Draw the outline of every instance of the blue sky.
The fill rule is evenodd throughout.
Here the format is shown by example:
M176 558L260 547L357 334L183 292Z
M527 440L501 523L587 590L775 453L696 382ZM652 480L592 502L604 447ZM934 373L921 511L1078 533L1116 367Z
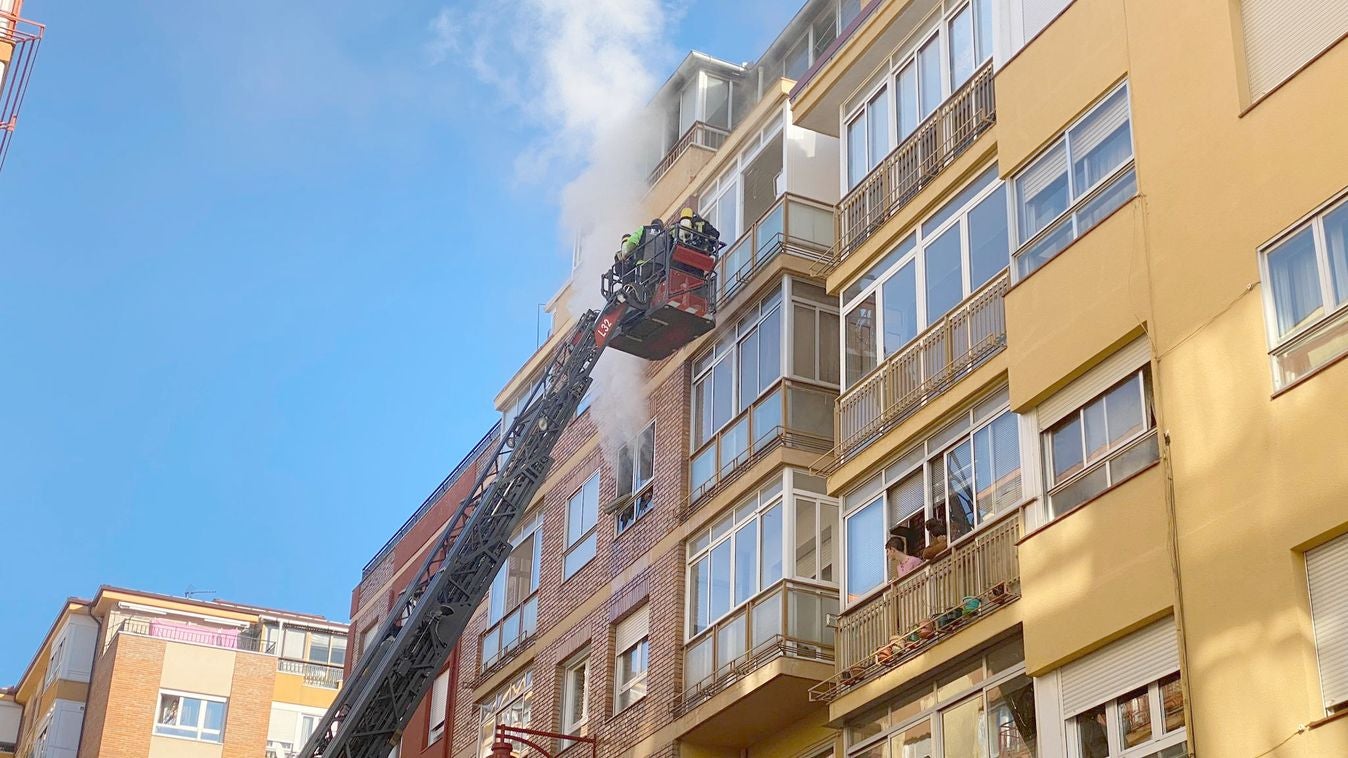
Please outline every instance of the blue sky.
M453 18L477 2L144 2L98 3L26 0L24 13L48 27L0 186L0 480L0 608L0 686L17 681L65 596L89 596L103 583L179 595L189 588L214 590L221 598L345 617L361 566L495 420L491 399L535 345L537 306L555 293L569 260L557 220L557 192L577 167L564 161L529 182L512 170L524 146L548 140L549 125L520 112L455 55L436 55L433 20L446 8ZM691 46L734 61L756 58L802 0L696 0L682 3L653 62L661 79Z

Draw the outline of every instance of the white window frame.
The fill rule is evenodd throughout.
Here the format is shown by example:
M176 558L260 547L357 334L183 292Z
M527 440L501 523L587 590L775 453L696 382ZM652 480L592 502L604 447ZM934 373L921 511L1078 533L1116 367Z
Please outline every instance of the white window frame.
M158 736L212 744L222 744L228 717L228 698L165 688L160 688L156 700L153 735ZM198 720L196 725L187 725L178 720L182 712L181 703L179 710L175 715L175 722L171 724L161 721L164 696L200 701ZM221 728L217 730L205 728L207 703L218 703L224 707L224 712L221 718ZM197 731L197 736L165 733L160 731L160 727Z
M590 713L591 687L594 672L592 667L590 649L586 649L573 656L563 665L562 680L561 715L560 722L562 734L578 736L588 736L588 725ZM581 717L573 719L571 714L575 709L577 697L580 697ZM575 687L577 675L583 676L578 694Z
M774 390L787 369L788 328L786 308L781 307L789 298L785 290L785 277L772 292L759 297L753 308L757 309L758 315L752 319L740 319L734 331L728 331L715 343L709 346L691 362L694 370L690 420L693 426L690 436L690 452L695 453L730 425L744 410ZM781 313L779 341L779 378L760 391L754 398L742 398L740 391L740 370L738 355L741 341L760 326L775 310ZM726 421L707 430L706 439L699 442L696 432L700 407L696 395L698 385L704 381L713 382L711 388L715 389L713 375L716 368L723 361L730 361L730 415ZM710 401L714 405L716 401L713 395Z
M772 588L783 578L789 576L788 561L791 557L787 548L786 523L788 519L784 483L780 477L773 482L761 488L738 506L727 509L707 527L688 539L686 561L687 586L691 589L685 593L685 638L691 640L714 628L720 621L733 615L755 597ZM729 544L730 563L729 593L730 607L723 614L712 616L710 612L710 592L707 593L708 621L704 628L694 628L693 588L697 565L704 559L708 561L708 572L711 576L711 551L723 544ZM783 576L765 588L762 581L763 543L762 519L765 513L780 506L782 523L780 553ZM737 532L751 521L755 523L754 572L754 589L745 600L737 602L734 569Z
M1001 270L975 288L972 283L971 248L968 219L974 208L1005 187L1006 183L997 178L995 164L979 169L974 179L956 191L948 202L927 215L879 261L866 274L874 274L874 279L845 301L840 313L840 380L844 389L860 384L890 356L900 352L915 342L937 321L963 304L1001 275ZM956 226L960 227L962 300L953 309L933 320L928 313L927 304L926 251L929 245ZM916 327L913 337L890 352L885 353L884 286L903 269L910 264L914 266ZM876 365L851 384L847 384L847 316L873 294L877 297L873 347ZM991 172L992 179L959 208L951 210L949 217L928 232L923 228L936 216L947 211L948 207L964 190L985 178ZM892 260L888 259L906 246L907 250ZM1011 252L1008 248L1007 267L1012 263ZM1008 227L1008 247L1011 239L1011 231ZM853 288L846 288L843 296Z
M1098 97L1084 113L1068 125L1008 180L1008 232L1012 247L1013 277L1017 281L1033 274L1038 267L1022 274L1017 264L1021 253L1052 234L1064 219L1070 219L1073 242L1094 226L1081 230L1078 218L1078 212L1102 195L1126 174L1135 171L1136 137L1131 106L1131 92L1129 80L1125 79ZM1124 95L1129 135L1129 156L1087 188L1076 188L1073 146L1069 136L1079 125L1088 120L1112 97L1122 90ZM1061 145L1063 145L1068 196L1066 208L1050 219L1046 220L1034 234L1022 240L1020 225L1020 199L1016 181Z
M532 723L533 713L533 684L532 669L528 669L498 689L489 696L489 700L478 702L479 758L490 758L490 749L495 728L498 724L503 723L502 716L519 703L527 718L520 723L507 725L527 727Z
M600 472L596 469L567 500L564 527L566 546L563 557L563 582L578 573L593 560L597 553L598 512L599 508ZM581 507L581 518L585 516L584 498L586 489L592 484L594 489L594 518L587 526L582 520L581 525L586 528L572 539L572 518L571 513L572 503L578 498L582 498ZM578 564L568 568L567 564L573 553L583 549L587 541L594 542L593 551L590 557Z
M508 580L509 560L503 565L494 579L486 601L487 611L487 628L479 638L478 650L481 667L485 670L496 663L533 636L537 625L537 598L541 571L542 529L542 515L538 514L517 531L511 541L512 553L532 535L534 538L530 590L517 604L505 607L505 587ZM507 643L503 636L511 616L516 618L514 624L518 634ZM495 641L492 654L487 656L487 640L494 635ZM499 610L494 606L495 596L499 592L502 598Z
M852 546L849 539L848 520L879 503L885 528L880 533L872 536L876 560L885 561L884 544L892 527L891 518L898 505L889 501L890 488L916 473L922 477L923 521L934 517L932 462L939 459L948 484L947 458L952 451L1009 414L1015 421L1018 431L1024 428L1025 418L1010 409L1009 390L1004 387L990 393L916 444L886 463L882 471L852 490L842 499L839 524L841 552L838 558L843 609L861 605L886 588L897 577L889 577L887 564L884 579L875 587L856 594L853 600L848 573L848 560ZM1020 461L1021 490L1020 497L1001 511L973 525L970 531L954 539L949 538L949 513L946 517L948 546L954 546L967 541L1018 511L1034 495L1026 479L1026 468L1033 465L1032 452L1025 450L1023 435L1018 433L1016 438ZM966 427L954 435L947 432L956 423Z
M1348 190L1339 193L1270 241L1259 247L1257 254L1263 292L1262 298L1270 357L1273 363L1275 387L1281 389L1315 372L1337 359L1332 357L1311 368L1301 376L1285 382L1277 370L1277 360L1285 352L1306 336L1332 327L1335 322L1341 323L1348 310L1348 297L1336 304L1333 277L1324 222L1327 215L1348 208ZM1286 335L1280 335L1278 329L1278 306L1270 274L1269 257L1293 238L1309 228L1312 232L1321 298L1320 303L1321 315L1292 328Z
M649 676L649 630L648 633L623 650L617 652L615 659L615 692L614 709L615 715L644 700L647 694L646 687ZM624 683L622 679L624 667L629 665L629 654L633 655L630 660L642 667L630 681ZM641 690L639 695L632 697L631 693L640 686Z
M1044 469L1046 520L1051 521L1088 503L1139 472L1115 479L1112 463L1124 452L1141 443L1146 437L1156 435L1157 424L1153 404L1151 369L1149 363L1130 372L1073 410L1045 427L1041 433L1041 453ZM1084 412L1086 408L1118 387L1138 378L1141 407L1143 414L1143 429L1116 443L1105 440L1106 450L1096 461L1086 462L1086 423ZM1052 438L1053 430L1073 417L1080 423L1083 457L1083 467L1059 481L1055 479ZM1086 501L1061 512L1057 512L1053 504L1053 496L1100 470L1105 468L1107 485L1099 493Z
M1066 737L1068 758L1082 758L1080 750L1080 733L1078 719L1098 707L1104 705L1106 720L1105 728L1109 746L1108 758L1145 758L1165 749L1187 742L1187 724L1170 733L1164 733L1164 708L1160 693L1162 681L1179 673L1175 672L1159 680L1152 681L1146 685L1153 738L1147 742L1125 749L1120 736L1122 723L1119 712L1120 696L1090 708L1065 720L1064 731ZM1158 729L1162 733L1157 736Z
M633 442L623 446L619 453L619 461L624 454L630 462L630 481L617 483L618 496L630 498L617 513L615 519L615 535L621 535L634 526L642 517L654 508L653 489L655 473L656 420L652 419ZM649 449L650 462L650 477L640 480L641 458L645 449ZM621 471L621 464L615 467L615 478ZM649 444L645 441L649 434Z

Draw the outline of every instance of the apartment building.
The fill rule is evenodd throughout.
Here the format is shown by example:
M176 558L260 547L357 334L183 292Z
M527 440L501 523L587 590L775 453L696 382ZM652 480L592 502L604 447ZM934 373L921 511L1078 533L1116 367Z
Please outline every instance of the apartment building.
M0 0L0 167L2 169L12 136L17 126L19 111L39 46L45 30L43 26L20 16L23 0Z
M202 601L105 586L90 600L71 598L63 606L17 686L0 698L0 744L0 749L20 758L113 758L241 756L291 757L308 737L340 688L347 647L347 625L317 616L219 601ZM18 722L11 740L2 731Z
M462 501L470 495L482 467L489 464L499 438L500 428L498 423L485 434L362 569L360 583L352 590L351 613L355 652L347 660L347 672L371 645L382 623L399 595L421 569L427 555ZM401 739L398 755L404 758L432 758L450 755L449 747L457 724L450 716L460 694L449 683L457 680L460 656L457 648L437 677L428 696L423 699Z
M651 103L664 135L650 175L645 212L667 218L688 202L723 231L716 330L645 372L646 422L620 450L601 446L592 397L561 439L550 474L513 539L514 551L468 629L443 688L452 757L486 756L498 723L598 738L600 756L849 758L1319 756L1348 754L1348 469L1342 467L1348 262L1348 149L1340 134L1348 104L1348 11L1320 0L821 0L807 2L756 63L740 65L690 53ZM507 422L518 411L571 322L565 287L551 305L557 330L496 397ZM584 755L589 746L560 742L553 753Z

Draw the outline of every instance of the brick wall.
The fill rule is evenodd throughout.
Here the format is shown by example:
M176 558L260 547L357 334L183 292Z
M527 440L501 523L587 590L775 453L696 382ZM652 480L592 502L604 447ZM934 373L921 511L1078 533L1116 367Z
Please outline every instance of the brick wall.
M235 657L224 735L223 758L256 758L264 753L277 671L276 658L257 654L237 653Z
M99 661L86 710L86 732L78 758L144 758L149 752L166 643L162 640L119 634Z

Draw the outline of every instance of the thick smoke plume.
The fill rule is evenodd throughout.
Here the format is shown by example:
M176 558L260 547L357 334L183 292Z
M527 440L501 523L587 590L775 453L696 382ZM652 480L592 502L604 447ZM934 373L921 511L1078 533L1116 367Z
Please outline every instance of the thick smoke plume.
M561 225L566 239L578 240L580 252L567 309L573 314L602 305L598 281L611 264L622 234L649 220L642 217L641 202L647 188L645 179L655 148L655 124L640 115L656 89L655 62L668 58L665 40L672 13L658 0L525 0L515 3L486 2L469 11L443 11L430 25L435 38L428 48L433 60L461 59L526 117L541 115L545 137L517 157L516 176L533 181L563 170L573 175L560 192ZM591 412L600 431L602 445L610 452L639 435L650 415L643 379L647 363L630 355L609 350L597 366Z

